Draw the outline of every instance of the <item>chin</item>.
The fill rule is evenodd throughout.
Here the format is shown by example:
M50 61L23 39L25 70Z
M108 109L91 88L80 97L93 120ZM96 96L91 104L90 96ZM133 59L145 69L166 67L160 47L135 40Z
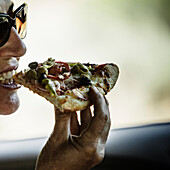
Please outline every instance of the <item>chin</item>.
M0 115L9 115L14 113L18 110L19 106L20 105L14 105L16 106L11 106L11 107L4 110L0 110Z
M20 105L20 102L18 96L16 92L12 93L9 93L11 94L5 96L0 102L0 115L9 115L17 111Z

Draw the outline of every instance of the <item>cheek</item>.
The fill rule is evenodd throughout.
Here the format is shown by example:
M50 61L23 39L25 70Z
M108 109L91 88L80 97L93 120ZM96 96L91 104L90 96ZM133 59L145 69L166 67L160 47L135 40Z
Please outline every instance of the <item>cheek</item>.
M0 114L4 115L8 115L13 113L19 108L19 104L20 104L18 96L16 92L14 92L6 94L2 97L1 95L0 106Z

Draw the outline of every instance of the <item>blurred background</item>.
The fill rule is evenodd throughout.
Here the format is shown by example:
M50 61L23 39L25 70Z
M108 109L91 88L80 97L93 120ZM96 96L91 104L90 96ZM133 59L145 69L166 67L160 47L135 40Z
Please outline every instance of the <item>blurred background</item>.
M33 0L26 0L29 6L28 15L28 31L27 36L24 40L27 47L27 54L21 60L19 69L24 69L31 61L43 61L50 57L56 58L57 60L68 61L78 61L82 62L99 63L112 62L117 64L120 69L120 75L117 83L114 89L107 95L110 105L110 109L112 124L112 128L120 128L147 124L151 123L170 122L170 0L80 0ZM44 99L22 87L18 92L21 101L21 105L18 111L12 115L6 116L0 116L0 140L23 139L47 136L51 133L54 123L54 115L53 106ZM20 0L15 1L15 9L24 2Z

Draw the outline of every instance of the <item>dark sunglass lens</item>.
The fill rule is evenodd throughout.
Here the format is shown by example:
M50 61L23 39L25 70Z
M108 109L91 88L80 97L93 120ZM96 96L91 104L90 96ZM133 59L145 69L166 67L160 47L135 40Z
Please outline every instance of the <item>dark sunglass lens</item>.
M10 33L10 25L8 19L9 18L4 17L0 17L0 46L1 46L5 43L6 43L9 37Z
M27 6L25 6L18 14L17 12L16 19L16 28L19 35L21 39L25 38L26 34L27 19Z

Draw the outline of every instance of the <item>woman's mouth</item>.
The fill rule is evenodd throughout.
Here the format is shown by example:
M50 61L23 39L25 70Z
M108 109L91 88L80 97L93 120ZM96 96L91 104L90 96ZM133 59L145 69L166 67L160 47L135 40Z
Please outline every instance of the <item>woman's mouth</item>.
M11 70L11 71L4 72L0 74L0 86L6 88L13 90L20 88L21 86L15 83L12 77L13 77L14 74L15 76L16 71L15 70Z

